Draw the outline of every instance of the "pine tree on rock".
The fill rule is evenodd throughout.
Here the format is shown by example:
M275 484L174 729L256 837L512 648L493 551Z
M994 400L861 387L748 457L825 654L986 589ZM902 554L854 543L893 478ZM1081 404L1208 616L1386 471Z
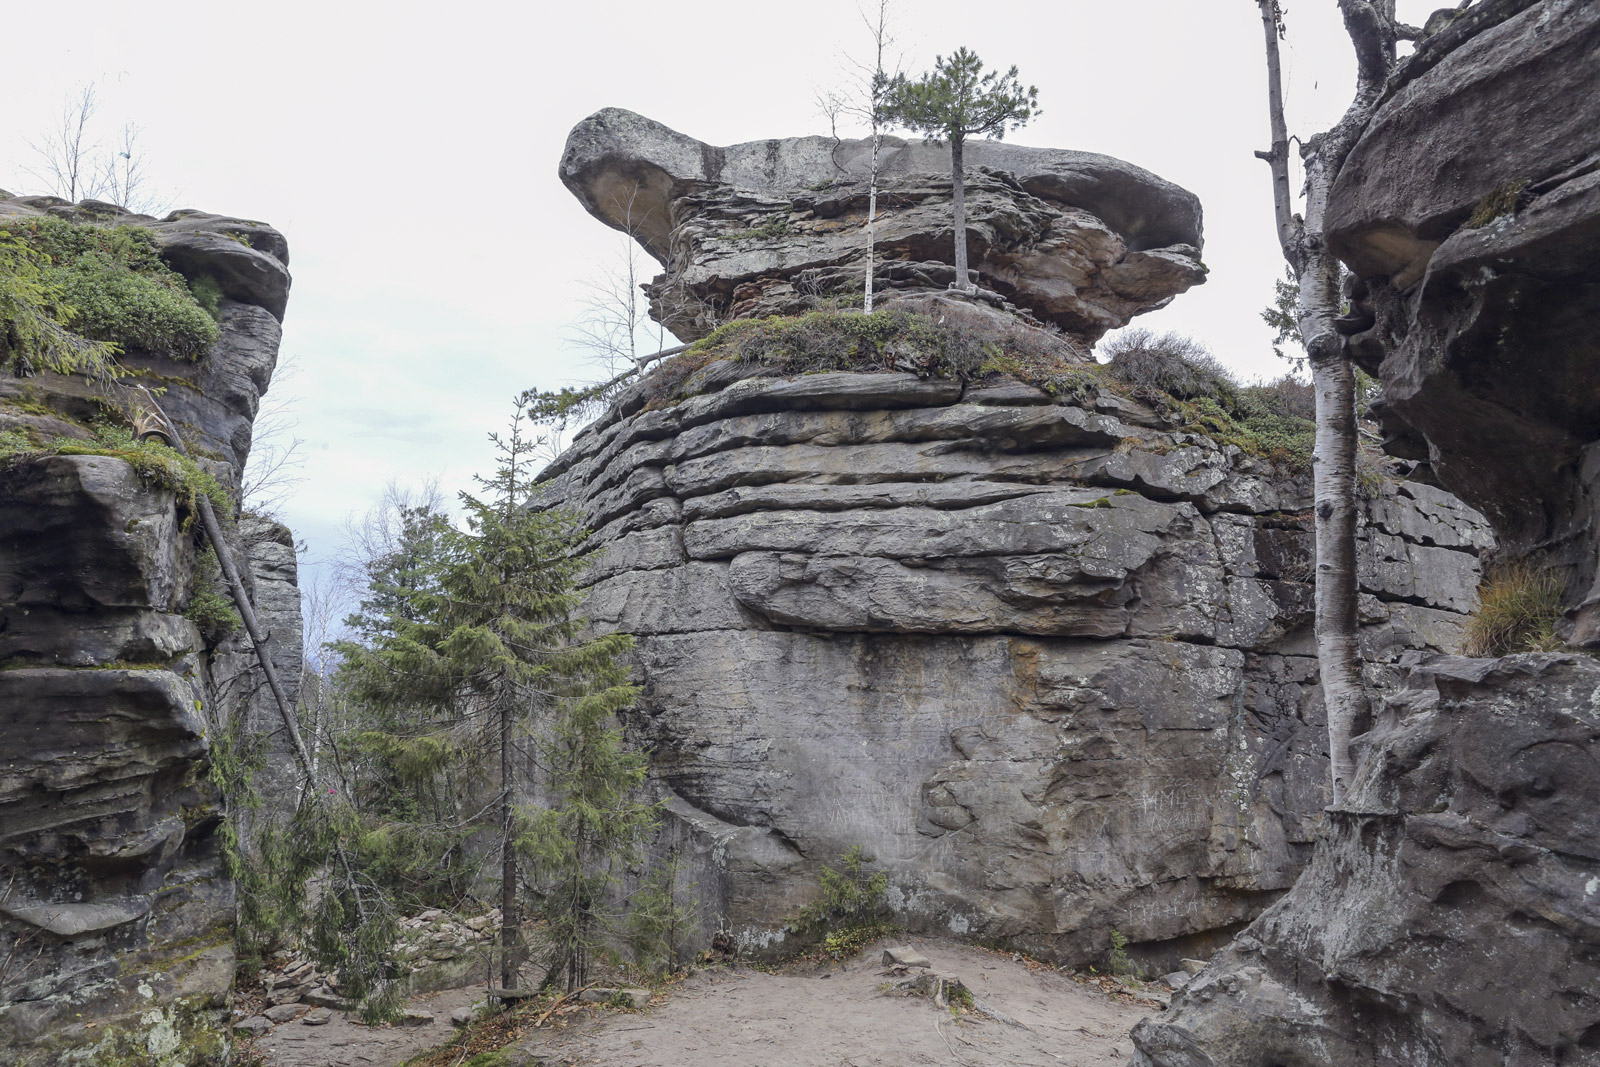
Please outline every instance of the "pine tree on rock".
M1009 129L1022 127L1038 112L1036 87L1021 85L1016 65L1003 75L996 71L984 72L981 58L963 46L948 58L937 56L934 70L913 81L898 75L889 86L883 108L884 120L922 133L931 142L950 142L953 185L955 288L970 292L974 288L969 277L963 159L965 138L972 136L1003 138Z

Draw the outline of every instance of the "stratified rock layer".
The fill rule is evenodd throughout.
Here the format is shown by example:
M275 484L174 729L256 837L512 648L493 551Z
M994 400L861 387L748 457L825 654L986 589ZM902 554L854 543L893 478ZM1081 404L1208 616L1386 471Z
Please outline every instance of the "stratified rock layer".
M196 532L172 490L147 482L127 461L110 455L35 456L9 458L0 470L0 746L6 753L0 780L0 1047L6 1064L103 1063L129 1067L197 1067L224 1062L228 997L233 977L233 888L223 871L219 834L222 812L206 774L211 742L222 724L240 718L254 732L267 732L254 653L236 635L209 641L184 614L195 589ZM282 236L260 224L184 211L160 222L100 204L24 198L0 201L0 217L50 213L73 219L146 226L155 231L169 262L188 277L209 276L223 288L221 338L198 364L132 350L121 357L131 376L107 388L57 374L0 379L0 430L24 430L40 440L93 437L86 424L141 406L135 383L163 389L161 400L200 459L225 485L234 486L250 448L251 424L275 363L288 277ZM256 528L236 562L253 582L264 623L273 633L279 672L291 683L299 676L299 616L292 547L285 530Z
M1600 759L1600 664L1582 656L1531 654L1492 660L1412 657L1406 687L1389 699L1376 729L1367 735L1357 783L1300 882L1177 995L1171 1012L1134 1029L1139 1063L1161 1067L1377 1067L1459 1067L1600 1063Z
M644 695L630 724L644 744L710 913L750 945L770 944L816 889L819 868L858 844L890 873L894 909L908 925L1007 939L1059 959L1081 961L1103 953L1113 927L1135 942L1134 952L1169 962L1251 919L1295 880L1325 801L1325 734L1312 654L1308 479L1204 438L1168 431L1149 408L1108 396L1083 408L1006 379L972 384L887 373L758 377L750 365L712 364L671 407L644 406L650 383L625 396L555 464L542 502L575 507L594 531L586 610L594 625L635 633ZM1440 490L1407 482L1372 500L1363 536L1364 640L1378 683L1401 650L1451 646L1475 594L1478 550L1488 543L1479 519Z
M595 217L633 236L666 270L649 287L653 316L684 340L697 339L728 319L805 311L826 300L860 295L865 267L871 143L822 137L775 139L724 147L710 146L631 112L612 108L595 113L571 131L559 170L563 182ZM1191 193L1126 162L1092 153L976 141L966 144L966 208L971 265L981 286L1088 342L1203 281L1200 203ZM943 289L954 280L949 149L886 136L880 151L876 276L889 305L897 293Z

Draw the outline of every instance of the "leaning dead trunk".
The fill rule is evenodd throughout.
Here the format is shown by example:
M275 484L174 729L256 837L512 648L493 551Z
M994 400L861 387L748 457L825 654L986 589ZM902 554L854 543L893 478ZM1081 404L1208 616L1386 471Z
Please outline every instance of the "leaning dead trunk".
M1279 0L1257 0L1266 34L1272 149L1256 154L1271 165L1276 219L1283 253L1298 282L1297 325L1311 365L1316 398L1316 441L1313 460L1316 525L1316 582L1315 619L1320 672L1327 717L1333 804L1342 804L1355 777L1351 740L1365 729L1370 709L1362 678L1358 628L1358 586L1355 545L1357 519L1355 481L1356 433L1353 369L1334 321L1339 314L1339 263L1326 247L1323 233L1328 193L1342 164L1372 116L1395 57L1394 0L1338 0L1359 63L1355 99L1335 128L1306 140L1301 152L1306 171L1305 216L1294 214L1288 166L1288 140L1282 95L1278 40L1284 31Z

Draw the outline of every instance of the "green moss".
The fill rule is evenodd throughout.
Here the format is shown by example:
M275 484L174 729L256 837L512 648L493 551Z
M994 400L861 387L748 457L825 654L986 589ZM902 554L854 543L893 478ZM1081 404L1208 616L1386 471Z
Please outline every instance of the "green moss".
M722 235L722 239L738 241L763 240L781 238L791 233L790 221L787 213L780 212L772 215L755 227Z
M865 314L821 310L801 315L736 320L721 327L676 358L688 365L703 365L715 359L730 359L772 366L793 374L822 371L908 371L932 377L976 378L1005 355L997 342L977 339L968 332L921 315L895 310Z
M47 216L19 218L0 223L1 228L43 258L45 265L40 278L57 303L73 309L69 328L83 338L182 359L199 359L220 336L216 321L200 304L184 279L162 261L152 233L142 227L87 225Z
M1481 228L1502 217L1513 214L1519 209L1528 180L1524 178L1504 182L1498 185L1478 201L1466 225L1470 228Z
M39 453L62 455L102 455L122 459L130 464L145 483L174 490L189 516L185 529L198 511L197 494L203 493L209 499L220 518L230 515L233 508L232 500L211 474L199 466L194 459L155 441L135 441L127 428L113 426L97 427L95 442L57 440Z

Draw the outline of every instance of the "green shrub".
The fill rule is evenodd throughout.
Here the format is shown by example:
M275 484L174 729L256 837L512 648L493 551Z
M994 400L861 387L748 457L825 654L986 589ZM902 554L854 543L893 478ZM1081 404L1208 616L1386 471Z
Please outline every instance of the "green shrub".
M1126 951L1129 942L1127 937L1114 927L1109 934L1111 947L1107 957L1107 968L1110 973L1117 976L1132 976L1136 974L1136 970Z
M787 213L779 212L770 216L755 227L722 235L725 239L738 241L774 239L786 236L792 231Z
M1565 646L1555 632L1555 626L1563 614L1562 601L1566 585L1557 573L1524 560L1492 568L1486 573L1479 591L1479 606L1469 620L1461 649L1463 656L1492 657L1522 652L1557 650Z
M194 582L189 602L182 613L199 628L208 645L214 645L241 627L242 621L229 594L225 590L220 567L214 548L209 547L196 555Z
M183 359L199 359L219 337L217 322L200 304L182 276L165 266L152 234L142 227L85 225L53 217L30 217L10 220L0 227L46 261L41 277L57 303L71 309L70 329L85 338ZM207 297L215 306L215 295L207 288Z
M819 937L829 954L840 959L853 955L870 942L893 931L886 903L888 880L884 872L870 872L866 869L877 861L865 855L861 846L852 846L839 856L840 870L825 865L819 877L820 896L804 908L792 927L797 933Z
M115 360L119 350L117 344L89 340L70 329L79 312L68 303L55 276L50 260L8 229L0 225L0 369L10 367L22 375L39 368L64 374L81 373L101 381L121 374Z

